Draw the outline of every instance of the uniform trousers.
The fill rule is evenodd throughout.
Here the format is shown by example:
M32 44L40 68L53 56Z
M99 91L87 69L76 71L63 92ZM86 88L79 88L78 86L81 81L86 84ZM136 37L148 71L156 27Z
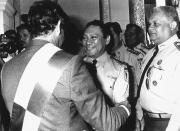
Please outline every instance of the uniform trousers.
M144 131L165 131L169 122L170 118L154 118L147 116L144 117L145 122L145 126Z

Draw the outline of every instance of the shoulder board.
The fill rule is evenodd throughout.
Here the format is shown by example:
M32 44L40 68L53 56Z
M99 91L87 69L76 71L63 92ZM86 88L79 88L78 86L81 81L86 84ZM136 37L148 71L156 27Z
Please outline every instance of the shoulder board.
M113 63L117 63L122 66L127 67L129 65L125 62L121 61L116 58L112 56L111 57L111 58L113 62Z
M180 49L180 41L175 42L174 44L179 51Z
M135 50L130 50L132 49L127 48L127 52L128 51L133 54L138 55L139 55L139 52Z

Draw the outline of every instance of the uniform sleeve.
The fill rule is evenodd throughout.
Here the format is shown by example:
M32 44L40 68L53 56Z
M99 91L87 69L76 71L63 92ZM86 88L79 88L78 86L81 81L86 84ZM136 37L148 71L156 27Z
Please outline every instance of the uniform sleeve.
M121 103L117 104L117 106L115 107L110 107L110 106L106 104L105 99L102 93L95 85L91 76L83 62L79 59L80 60L77 60L75 64L75 68L73 70L71 82L71 98L74 102L76 106L78 111L83 118L87 122L94 128L97 130L115 131L119 129L126 121L128 117L128 115L125 108L121 106Z

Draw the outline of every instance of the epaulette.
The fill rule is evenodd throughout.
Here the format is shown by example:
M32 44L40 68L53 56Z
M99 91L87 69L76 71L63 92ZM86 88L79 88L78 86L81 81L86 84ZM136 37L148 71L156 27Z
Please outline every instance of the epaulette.
M138 55L141 53L139 52L138 51L127 48L127 52L128 51L133 54Z
M114 56L110 56L111 58L112 59L119 63L120 64L128 66L126 65L129 65L125 62L121 61L115 57Z
M130 64L129 66L128 63L121 61L115 58L116 57L111 57L113 64L116 69L122 68L122 66L125 70L126 69L130 68Z
M180 41L176 41L175 43L174 41L174 44L179 51L180 49Z

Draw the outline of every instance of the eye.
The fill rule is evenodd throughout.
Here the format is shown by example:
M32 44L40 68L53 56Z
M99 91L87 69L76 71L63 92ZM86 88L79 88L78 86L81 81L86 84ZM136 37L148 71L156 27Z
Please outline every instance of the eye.
M99 36L91 36L91 39L96 40L98 37Z
M82 39L82 41L87 41L87 37L85 36L83 36Z
M156 22L154 24L155 27L159 27L161 24Z
M147 24L147 28L149 28L151 24L148 22Z

